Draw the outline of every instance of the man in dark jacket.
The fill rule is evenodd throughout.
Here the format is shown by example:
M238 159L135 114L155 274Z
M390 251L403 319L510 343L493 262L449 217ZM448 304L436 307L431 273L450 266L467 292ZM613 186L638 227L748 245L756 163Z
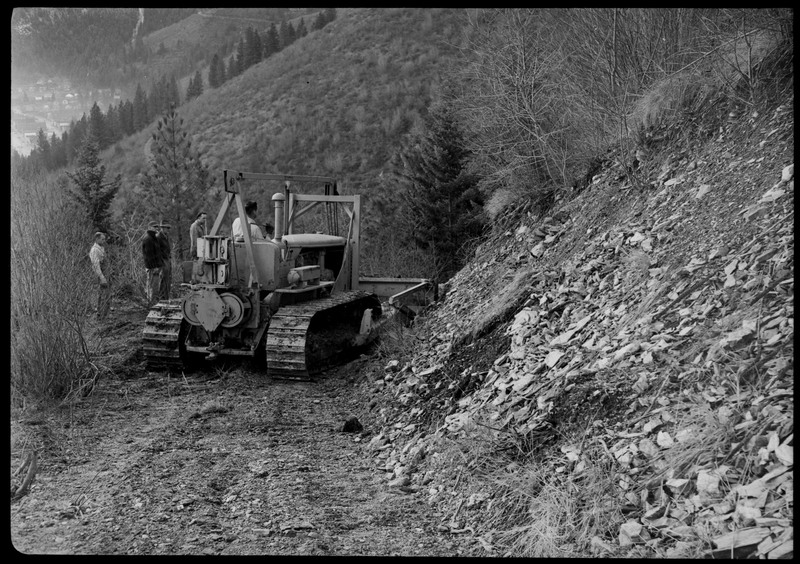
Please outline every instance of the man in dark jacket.
M195 221L190 225L190 257L193 261L197 256L197 240L206 235L206 220L207 214L203 211L198 213Z
M141 246L147 275L147 282L146 291L148 306L151 306L158 300L163 262L159 243L156 232L156 222L149 224Z
M158 230L156 234L156 240L158 241L161 254L162 266L162 270L159 295L159 299L166 300L170 299L172 266L171 265L171 245L167 235L167 231L172 226L163 223L157 226Z

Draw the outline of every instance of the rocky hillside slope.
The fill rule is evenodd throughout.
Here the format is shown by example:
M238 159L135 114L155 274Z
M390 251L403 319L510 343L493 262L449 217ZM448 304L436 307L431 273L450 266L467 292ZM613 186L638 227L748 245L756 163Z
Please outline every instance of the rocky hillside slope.
M768 113L722 113L715 120L661 130L636 171L608 162L583 193L551 210L547 218L525 210L500 235L478 249L474 260L451 281L449 292L414 333L395 334L396 346L366 380L365 393L378 394L363 417L384 430L369 443L388 480L451 513L450 533L472 535L478 553L490 555L540 556L789 557L793 554L793 150L793 97Z

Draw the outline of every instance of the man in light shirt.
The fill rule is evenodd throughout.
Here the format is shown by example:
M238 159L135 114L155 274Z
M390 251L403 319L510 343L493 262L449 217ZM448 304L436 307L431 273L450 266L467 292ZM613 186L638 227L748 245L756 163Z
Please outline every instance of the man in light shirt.
M111 296L110 286L104 272L106 255L104 246L106 242L106 234L102 232L96 232L94 238L94 244L91 248L89 254L93 271L96 276L99 283L97 307L97 317L101 320L106 317L110 308Z
M258 208L257 202L253 201L248 201L245 206L245 211L247 215L247 219L250 226L250 234L251 240L263 240L265 239L256 221L256 219ZM239 242L244 241L243 230L242 230L240 218L237 217L232 224L232 234L235 241Z

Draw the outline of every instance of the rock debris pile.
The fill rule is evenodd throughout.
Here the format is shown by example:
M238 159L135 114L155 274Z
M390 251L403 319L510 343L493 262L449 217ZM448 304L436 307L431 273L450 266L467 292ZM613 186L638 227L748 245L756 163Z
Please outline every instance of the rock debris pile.
M446 443L465 443L479 431L499 445L515 436L555 476L574 483L604 456L615 489L606 533L586 540L588 546L566 546L575 555L587 549L601 556L730 556L791 557L793 549L793 160L792 107L784 104L771 115L729 122L704 139L687 135L648 152L646 165L635 178L617 165L605 168L585 192L543 219L529 213L516 228L480 247L473 262L452 280L446 299L427 315L405 359L393 358L375 378L374 390L393 401L377 415L384 430L369 443L392 485L426 495L431 503L452 503L468 495L436 462ZM493 543L498 531L489 531L474 511L474 519L443 524L453 532L469 531L488 554L514 554ZM495 493L479 490L467 506L480 505Z

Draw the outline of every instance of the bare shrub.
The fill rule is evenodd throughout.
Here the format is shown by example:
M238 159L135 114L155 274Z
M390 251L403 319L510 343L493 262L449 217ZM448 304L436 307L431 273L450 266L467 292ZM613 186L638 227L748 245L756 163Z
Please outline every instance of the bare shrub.
M758 71L760 63L780 48L784 37L780 30L753 26L766 25L766 21L753 17L747 18L748 11L737 11L738 17L727 16L718 14L701 19L702 27L697 28L698 39L691 59L679 70L654 81L634 103L631 112L631 123L635 130L654 127L673 122L684 113L699 113L720 92L749 104L756 103L756 94L758 90Z
M633 151L642 141L644 128L673 121L684 112L698 111L722 89L750 104L757 103L757 87L770 81L791 61L791 9L739 10L672 8L553 9L467 10L460 60L452 80L460 90L452 89L476 157L474 165L484 179L480 186L487 195L501 189L526 192L534 198L541 192L566 189L578 171L611 148L619 163L630 162ZM773 61L771 65L759 64L764 60Z
M113 254L111 265L114 281L113 290L116 297L129 299L142 304L146 304L146 274L141 247L148 223L147 219L142 213L132 212L130 216L117 222L113 233L114 239L114 244L111 250ZM177 269L179 265L173 264L173 273L179 272ZM172 257L177 256L174 251ZM173 283L176 278L173 274Z
M40 177L24 180L12 169L10 190L11 200L11 316L11 357L10 380L12 405L22 406L32 402L64 398L81 379L94 377L95 368L85 339L88 316L93 310L96 297L95 281L88 256L93 240L91 227L70 201L64 183Z
M714 78L723 86L728 94L739 100L751 105L758 104L762 95L762 83L760 74L761 62L770 57L773 53L781 48L784 38L779 31L767 29L748 29L748 22L742 21L740 29L736 30L731 38L720 46L715 52L713 71Z
M580 148L573 143L575 118L573 100L576 94L572 84L562 78L568 54L568 39L556 32L550 25L552 18L550 12L535 10L511 10L474 14L475 18L468 21L468 37L463 51L464 63L458 72L461 83L470 86L462 92L456 94L472 151L483 156L477 163L487 185L512 187L520 177L527 186L544 189L553 183L564 185Z
M688 88L693 90L692 75L696 70L694 63L702 56L707 37L697 31L702 29L701 21L709 11L668 8L640 9L600 8L568 11L569 20L564 22L572 36L579 38L569 66L565 71L580 87L583 94L578 100L587 122L587 137L592 147L589 152L600 154L608 146L613 148L613 156L621 163L629 163L632 152L642 141L642 122L651 123L674 116L668 110L683 107ZM673 75L683 73L683 80L672 80ZM649 93L653 85L658 85L655 93Z
M368 276L401 277L421 277L438 279L438 269L433 256L418 247L402 244L390 233L383 235L378 235L378 240L368 240L362 248L361 265L361 272Z

